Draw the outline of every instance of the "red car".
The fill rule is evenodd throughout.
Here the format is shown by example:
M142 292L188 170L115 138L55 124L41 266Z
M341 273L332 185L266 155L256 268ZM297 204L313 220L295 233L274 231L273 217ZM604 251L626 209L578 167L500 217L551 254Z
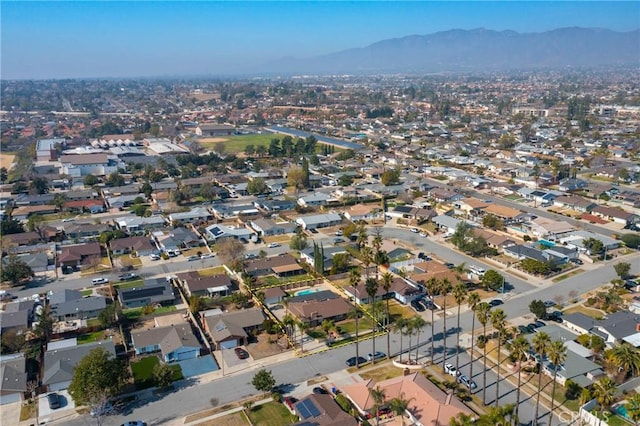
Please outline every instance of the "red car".
M234 350L236 354L239 359L247 359L249 356L248 352L245 350L239 347L236 347Z

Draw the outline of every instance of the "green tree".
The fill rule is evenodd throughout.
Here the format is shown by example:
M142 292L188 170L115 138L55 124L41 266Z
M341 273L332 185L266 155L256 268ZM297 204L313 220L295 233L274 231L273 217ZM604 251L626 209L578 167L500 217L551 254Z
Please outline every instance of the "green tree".
M625 407L629 416L630 420L632 420L636 426L640 423L640 394L636 393L632 393L634 394L628 397L628 401Z
M483 346L483 393L482 400L484 404L486 400L486 375L487 369L486 338L486 327L489 322L490 318L491 307L488 303L484 302L480 302L476 307L475 313L480 323L483 327L483 336L485 340L485 344Z
M476 312L478 305L481 301L481 299L478 293L474 291L475 292L469 292L466 298L467 304L469 308L472 313L472 319L471 342L471 347L474 347L475 322L476 320ZM473 351L470 351L469 353L471 360L470 365L470 373L469 377L473 379L473 366L474 362Z
M614 265L614 269L616 273L620 278L624 280L628 277L631 270L631 264L627 262L620 262Z
M227 238L219 242L216 242L215 247L217 253L222 262L232 269L235 270L239 270L242 266L242 262L244 258L245 247L243 243L233 238Z
M432 301L439 290L439 284L438 280L434 277L432 277L426 281L426 289L429 296ZM434 342L435 339L430 339L431 346L430 350L431 352L430 357L431 355L431 364L434 364L435 351ZM431 324L434 324L434 309L430 309L431 315Z
M76 366L73 371L73 376L70 384L68 390L77 405L85 405L94 406L119 393L129 378L129 370L122 362L115 358L103 348L96 348L89 352Z
M56 207L58 211L64 211L67 200L67 198L66 194L62 193L56 193L53 199L53 203Z
M345 187L351 185L354 181L353 177L351 175L344 173L346 174L341 175L338 180L338 185Z
M483 217L482 223L484 227L493 229L495 230L504 228L504 223L494 215L492 214L488 214Z
M376 421L376 425L379 425L379 413L380 409L384 406L386 398L385 390L380 388L378 385L374 388L369 388L369 393L372 398L374 402L373 411L374 409Z
M419 357L418 350L420 346L419 342L420 334L422 330L425 326L430 324L419 315L414 315L410 320L410 324L409 329L416 333L416 338L415 359L417 363Z
M106 184L109 187L123 186L125 184L125 180L123 176L121 176L117 171L112 173L107 177Z
M388 329L389 321L391 320L390 311L390 299L389 294L391 287L393 283L393 276L390 272L385 272L382 276L381 283L381 287L384 289L386 297L385 296L386 306L386 319L387 323L385 324L387 328L387 359L389 359L391 355L390 342L390 330Z
M153 192L153 188L151 184L147 181L141 186L141 188L140 189L142 193L144 193L146 198L149 199L150 199Z
M100 182L98 178L95 176L91 174L87 175L86 175L83 181L84 185L87 187L92 187L96 185Z
M538 385L536 391L536 399L534 420L534 424L538 424L539 409L540 395L542 391L543 361L547 353L547 350L551 340L548 334L544 332L537 332L533 338L532 343L532 347L538 358L539 371L538 372Z
M604 244L599 240L591 237L584 240L583 241L583 245L584 247L590 255L599 255L603 252L604 248Z
M484 285L487 290L491 290L496 291L501 290L504 282L504 277L499 273L492 269L488 269L483 275L480 282Z
M547 349L547 356L550 362L554 369L553 376L552 392L551 405L549 417L549 426L551 426L553 418L552 414L554 409L557 373L559 366L564 363L566 357L567 349L563 342L558 340L559 341L552 341L549 345Z
M170 387L173 380L173 370L169 364L163 363L159 363L154 366L153 371L153 375L155 384L158 388L162 390L166 389Z
M636 249L640 247L640 235L628 233L629 234L626 234L622 235L621 240L626 246L631 248Z
M5 236L3 235L7 235L21 233L25 231L22 223L16 219L8 218L4 218L0 223L0 235Z
M98 318L100 323L103 328L110 328L116 324L116 319L119 313L116 304L112 302L112 304L107 305L107 307L99 313Z
M640 372L640 350L639 350L628 343L624 342L605 352L605 359L615 367L620 372L624 373L625 378L630 375L635 376Z
M375 298L377 294L379 285L376 278L371 277L366 279L365 284L365 290L368 296L370 304L371 313L373 318L377 318L375 310ZM373 327L372 348L372 352L375 354L376 350L375 341L376 343L377 320L374 320ZM375 364L375 356L372 360L372 364Z
M298 233L290 239L290 248L293 250L301 251L305 249L307 246L307 236L302 233Z
M49 192L49 184L47 179L43 177L36 177L31 180L29 184L29 192L32 194L44 194Z
M250 180L247 184L247 190L250 194L255 195L263 194L269 191L269 189L264 179L257 177L259 178L254 178Z
M26 280L34 276L32 269L16 255L12 254L3 259L3 266L0 271L0 277L3 282L8 282L13 286L21 285Z
M358 307L359 292L358 288L360 283L361 277L360 268L355 268L350 271L349 280L350 284L354 290L354 294L355 298L354 307L350 314L355 320L355 337L356 359L356 368L359 368L359 317L360 315Z
M401 417L402 425L404 426L405 422L405 418L406 412L409 406L410 402L413 398L407 400L404 393L401 393L398 397L394 398L389 401L389 407L392 412L397 415Z
M594 383L592 390L593 396L598 403L602 419L606 410L608 410L611 405L616 400L617 388L615 382L608 377L604 376Z
M302 168L296 167L292 167L287 174L287 181L288 185L298 190L306 188L305 184L306 180L306 175Z
M460 250L472 256L480 256L486 249L486 241L481 236L475 235L473 227L466 222L462 221L457 226L450 242Z
M191 295L189 299L189 308L192 313L195 314L206 308L206 304L205 300L201 297L197 295Z
M400 180L400 169L391 169L386 171L382 174L380 179L382 184L386 186L389 186L399 184Z
M251 383L257 390L263 392L267 392L271 391L274 387L276 383L272 373L270 370L260 369L254 376Z
M545 319L547 315L547 311L543 301L539 300L533 300L529 305L530 312L534 314L537 318L541 319Z
M442 318L443 322L443 356L446 360L447 350L446 337L448 333L446 318L447 306L446 307L447 296L450 291L452 287L450 281L446 278L445 278L439 282L438 288L438 292L442 297L442 306L443 314Z

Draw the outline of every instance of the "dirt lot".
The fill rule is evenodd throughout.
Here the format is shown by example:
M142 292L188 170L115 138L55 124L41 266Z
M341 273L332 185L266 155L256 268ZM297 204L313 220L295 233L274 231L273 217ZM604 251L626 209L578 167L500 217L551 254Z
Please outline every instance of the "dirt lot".
M275 339L275 335L270 335L266 333L262 333L257 336L258 342L247 345L246 348L254 360L255 359L259 359L278 354L285 352L286 350L282 348L282 347L275 343L269 343L269 340Z
M9 170L14 160L15 156L12 154L4 153L0 153L0 167L4 167L8 170Z
M196 424L199 426L245 426L249 424L245 419L244 413L236 412L216 419L203 422Z

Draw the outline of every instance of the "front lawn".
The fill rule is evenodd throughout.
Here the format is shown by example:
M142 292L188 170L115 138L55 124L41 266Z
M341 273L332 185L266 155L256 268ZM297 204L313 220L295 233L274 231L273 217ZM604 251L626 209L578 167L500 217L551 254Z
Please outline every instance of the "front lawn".
M258 426L284 426L293 424L298 420L296 416L292 415L282 403L279 403L272 401L265 404L259 405L254 407L247 413L253 425Z
M159 359L155 356L149 356L139 360L139 361L131 363L131 367L135 385L137 390L145 389L154 386L153 371L154 367L160 363ZM183 377L180 365L176 364L170 365L173 370L173 381L182 379Z
M83 344L104 340L104 331L97 331L95 332L81 335L77 337L77 340L78 344Z
M144 315L142 312L145 307L139 307L135 308L127 309L122 311L123 315L129 320L135 320ZM154 309L150 315L158 315L164 313L176 311L176 307L173 305L168 306L161 306Z
M119 289L126 289L138 287L142 287L143 285L143 280L141 279L135 279L137 280L118 282L119 283L114 283L113 286Z

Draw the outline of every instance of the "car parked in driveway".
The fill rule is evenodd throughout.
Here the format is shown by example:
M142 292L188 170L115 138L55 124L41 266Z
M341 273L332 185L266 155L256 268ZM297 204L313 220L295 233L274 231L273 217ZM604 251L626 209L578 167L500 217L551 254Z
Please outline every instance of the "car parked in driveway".
M159 260L161 259L160 255L156 254L153 254L149 255L149 258L153 261Z
M249 358L249 353L245 350L243 348L237 347L233 349L238 358L242 360Z
M51 410L60 408L61 404L60 403L60 396L56 393L49 393L47 396L48 405Z
M321 387L314 387L312 390L313 393L316 394L329 394L329 393L325 388Z
M360 365L367 363L367 360L363 357L352 357L348 359L345 362L347 366L351 367L356 365L356 358L357 360L357 364Z

